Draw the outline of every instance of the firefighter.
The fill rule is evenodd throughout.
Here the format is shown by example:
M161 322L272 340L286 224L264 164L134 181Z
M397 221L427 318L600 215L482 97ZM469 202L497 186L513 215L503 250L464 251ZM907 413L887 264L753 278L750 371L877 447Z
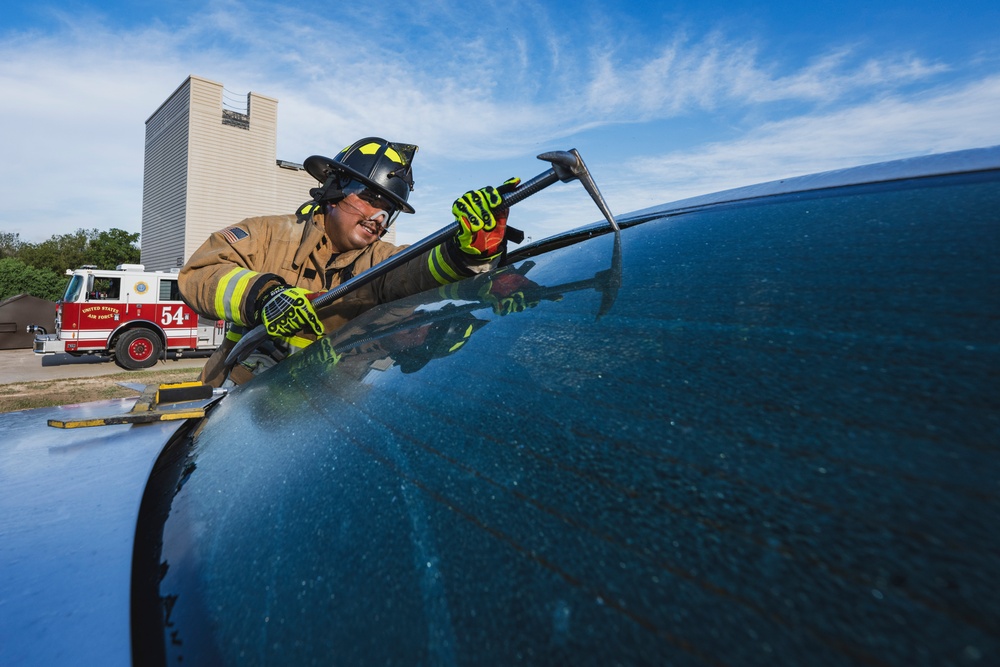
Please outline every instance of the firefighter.
M488 187L468 192L454 202L452 211L461 229L456 236L325 308L321 317L311 305L310 296L331 289L405 248L380 240L400 212L415 213L407 201L413 186L412 161L418 147L370 136L354 143L332 158L311 155L303 166L321 185L310 190L311 199L291 215L253 217L212 234L180 270L179 285L183 300L202 316L224 320L229 324L225 341L204 366L201 380L215 387L226 381L225 357L245 332L262 323L273 340L228 373L229 384L240 384L277 361L374 306L493 269L503 251L507 210L499 207L502 193L514 190L520 181L515 177L496 188Z

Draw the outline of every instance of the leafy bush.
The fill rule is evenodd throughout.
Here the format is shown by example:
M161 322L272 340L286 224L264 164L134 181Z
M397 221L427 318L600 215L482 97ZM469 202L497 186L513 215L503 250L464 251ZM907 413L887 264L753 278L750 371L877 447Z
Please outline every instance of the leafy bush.
M41 298L55 301L61 297L67 281L66 277L59 275L48 269L39 269L25 264L21 259L9 258L0 259L0 301L19 294L28 294Z

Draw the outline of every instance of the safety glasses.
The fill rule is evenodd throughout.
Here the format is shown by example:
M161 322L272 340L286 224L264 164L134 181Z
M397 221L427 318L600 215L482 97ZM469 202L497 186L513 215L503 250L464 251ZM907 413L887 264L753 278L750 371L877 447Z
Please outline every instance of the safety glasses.
M392 223L398 215L398 211L396 207L391 201L360 181L351 180L341 184L339 188L345 196L353 194L356 195L371 206L386 214L386 220L383 229L387 229Z

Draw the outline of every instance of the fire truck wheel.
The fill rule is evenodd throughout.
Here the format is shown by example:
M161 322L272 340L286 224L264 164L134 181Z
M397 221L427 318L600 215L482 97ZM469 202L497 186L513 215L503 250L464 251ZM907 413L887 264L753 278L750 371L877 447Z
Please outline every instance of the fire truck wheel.
M130 370L148 368L155 365L162 351L162 346L158 336L148 329L133 329L126 332L119 337L115 349L115 363L121 367Z

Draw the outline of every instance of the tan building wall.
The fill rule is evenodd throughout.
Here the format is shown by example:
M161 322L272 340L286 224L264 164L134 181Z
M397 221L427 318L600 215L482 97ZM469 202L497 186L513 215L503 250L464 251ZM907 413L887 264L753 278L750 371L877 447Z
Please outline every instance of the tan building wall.
M149 270L165 270L180 266L211 233L251 216L290 213L309 198L308 190L318 184L299 165L276 160L277 100L251 92L241 109L242 99L225 91L226 105L222 84L191 75L146 122L141 261Z
M277 99L251 92L244 98L225 91L222 84L192 75L174 91L146 122L142 225L140 238L141 262L150 270L167 270L181 266L211 233L251 216L292 213L309 198L309 189L318 184L297 162L276 159ZM342 146L317 147L317 153L338 152ZM384 240L395 243L395 228L391 228Z

